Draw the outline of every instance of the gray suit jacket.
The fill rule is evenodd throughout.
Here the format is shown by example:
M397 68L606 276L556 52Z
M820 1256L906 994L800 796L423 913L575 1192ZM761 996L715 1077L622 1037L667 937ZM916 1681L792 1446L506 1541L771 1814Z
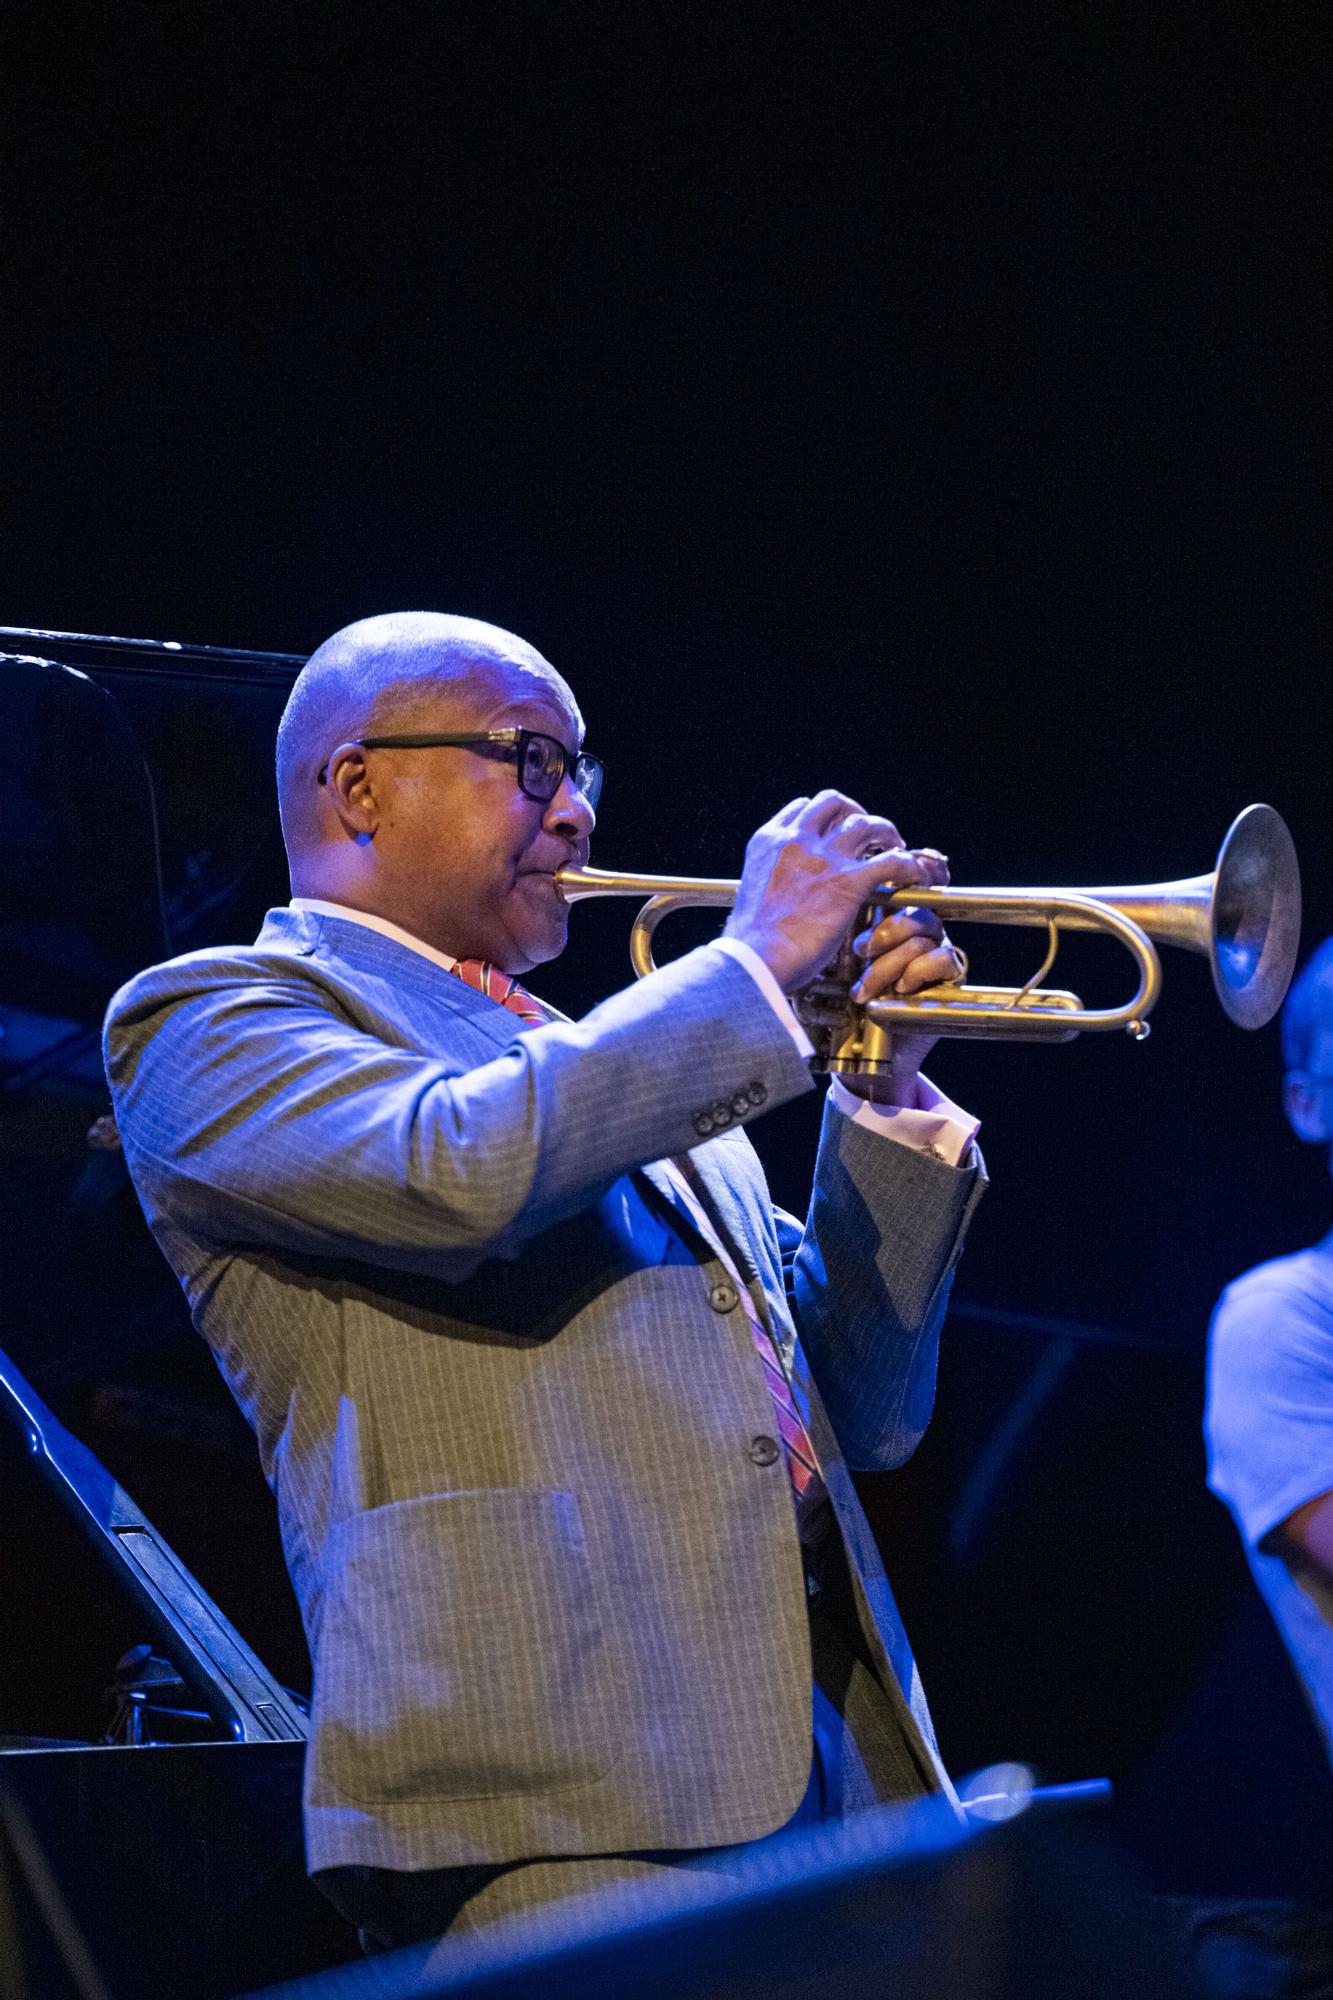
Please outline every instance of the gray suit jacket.
M278 909L254 946L195 953L144 973L118 994L107 1017L106 1060L126 1155L150 1223L259 1441L315 1663L315 1695L305 1787L310 1866L360 1862L416 1869L545 1855L727 1844L773 1831L800 1802L810 1759L810 1655L799 1550L784 1462L764 1463L774 1414L744 1314L722 1268L647 1164L691 1149L762 1312L798 1368L817 1378L813 1430L855 1564L870 1643L895 1673L924 1791L941 1782L926 1705L889 1588L845 1467L900 1463L927 1424L949 1277L983 1177L902 1148L828 1112L807 1229L775 1215L743 1123L812 1087L805 1063L745 969L714 949L694 951L573 1022L520 1034L506 1011L397 942L348 921Z

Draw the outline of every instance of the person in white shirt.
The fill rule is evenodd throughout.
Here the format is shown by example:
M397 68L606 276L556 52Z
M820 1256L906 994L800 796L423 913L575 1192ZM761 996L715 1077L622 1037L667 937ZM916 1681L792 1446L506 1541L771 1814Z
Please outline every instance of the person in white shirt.
M1210 1336L1206 1423L1210 1485L1233 1513L1252 1571L1300 1676L1327 1747L1333 1745L1333 1232L1308 1249L1264 1263L1228 1285L1214 1314ZM1315 952L1291 988L1283 1013L1284 1105L1292 1129L1302 1141L1328 1150L1333 1167L1333 941L1330 937Z

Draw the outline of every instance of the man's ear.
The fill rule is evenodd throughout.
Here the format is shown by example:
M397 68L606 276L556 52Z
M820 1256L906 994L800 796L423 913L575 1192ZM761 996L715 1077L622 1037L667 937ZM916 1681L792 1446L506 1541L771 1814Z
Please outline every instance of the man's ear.
M1329 1107L1333 1102L1333 1091L1328 1084L1312 1083L1306 1072L1294 1070L1288 1072L1284 1080L1283 1095L1284 1107L1289 1122L1299 1138L1308 1143L1322 1144L1333 1140L1333 1127L1330 1123Z
M363 843L372 840L379 827L381 815L379 802L362 749L357 744L346 744L338 747L329 759L325 787L329 800L347 837Z

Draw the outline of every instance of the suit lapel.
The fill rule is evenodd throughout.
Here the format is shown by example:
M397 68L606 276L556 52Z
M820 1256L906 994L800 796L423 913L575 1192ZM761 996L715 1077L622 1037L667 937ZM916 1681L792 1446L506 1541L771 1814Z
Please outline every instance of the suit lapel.
M749 1177L742 1181L737 1171L743 1163L748 1166L753 1158L748 1149L724 1141L706 1145L695 1150L689 1156L690 1164L705 1191L708 1205L723 1226L729 1247L739 1263L744 1275L761 1289L762 1249L755 1239L753 1219L749 1204L742 1200L739 1192Z
M691 1151L687 1161L703 1191L704 1205L727 1250L761 1314L771 1338L774 1334L772 1305L762 1280L751 1223L742 1202L737 1199L730 1175L722 1170L716 1142ZM683 1202L664 1163L658 1162L639 1169L639 1176L649 1184L658 1199L668 1207L672 1223L692 1245L697 1245L707 1257L714 1255L714 1246L703 1235Z

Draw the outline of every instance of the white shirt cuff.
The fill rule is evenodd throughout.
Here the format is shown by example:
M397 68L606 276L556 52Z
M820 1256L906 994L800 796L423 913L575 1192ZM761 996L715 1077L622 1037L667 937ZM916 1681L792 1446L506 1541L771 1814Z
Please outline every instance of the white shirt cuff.
M861 1126L957 1168L978 1133L980 1122L951 1101L923 1075L917 1075L917 1107L913 1109L875 1104L854 1094L835 1076L830 1079L830 1096L837 1109Z
M744 967L755 981L789 1034L798 1052L804 1060L814 1055L814 1048L771 970L753 948L735 938L724 936L710 941L710 948L721 950Z

